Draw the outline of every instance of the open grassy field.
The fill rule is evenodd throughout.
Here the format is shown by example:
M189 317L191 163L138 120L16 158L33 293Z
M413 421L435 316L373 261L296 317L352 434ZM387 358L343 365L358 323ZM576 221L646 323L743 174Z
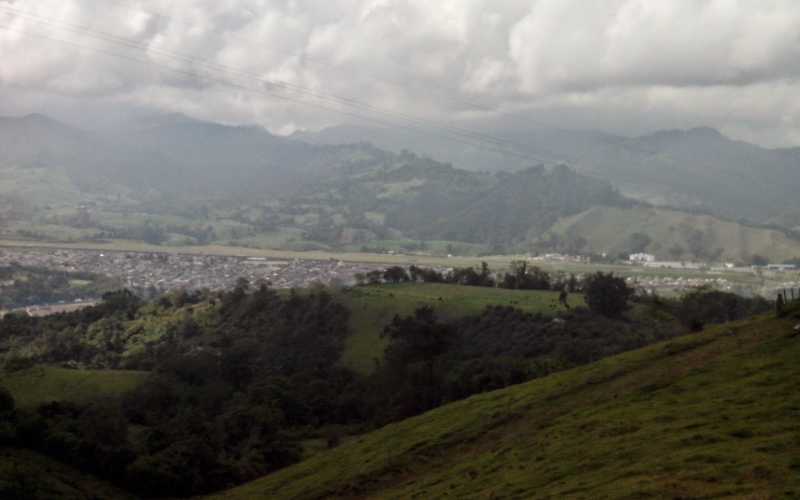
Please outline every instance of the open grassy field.
M135 499L133 496L104 482L82 473L73 468L37 453L31 451L11 448L0 448L0 498L9 499L48 499L71 500L104 499Z
M564 309L558 302L558 293L547 291L527 291L428 283L424 284L403 284L359 287L342 292L338 296L352 312L351 331L342 361L344 365L363 373L371 371L375 365L375 360L382 359L385 342L380 335L383 328L396 315L410 315L415 309L424 305L430 305L444 318L455 318L479 313L488 305L501 305L512 306L533 313L551 314ZM571 295L570 302L574 305L584 305L581 295Z
M584 498L800 498L800 337L791 330L797 320L762 317L746 322L732 323L499 391L479 395L388 426L261 479L213 496L222 499L283 498Z
M100 396L122 394L136 387L147 376L147 372L119 370L79 370L45 366L36 366L31 368L9 373L0 373L0 386L6 387L14 397L18 408L30 408L51 401L61 400L81 402Z

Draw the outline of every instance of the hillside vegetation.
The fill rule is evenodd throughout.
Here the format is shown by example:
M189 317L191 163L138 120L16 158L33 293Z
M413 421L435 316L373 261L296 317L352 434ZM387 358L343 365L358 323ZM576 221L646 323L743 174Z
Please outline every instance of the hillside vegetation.
M31 409L43 404L55 401L68 401L78 403L86 403L99 397L118 396L131 391L144 381L148 372L127 370L80 370L46 366L37 366L26 369L7 373L0 373L0 385L9 390L20 408Z
M595 253L606 252L615 256L619 253L645 251L656 255L663 260L723 260L748 263L754 254L766 257L772 262L780 262L800 255L800 241L788 237L778 230L745 226L708 215L699 215L664 209L637 207L626 209L610 207L595 207L578 214L563 218L557 222L543 238L545 240L558 241L565 245L581 239L583 250Z
M501 136L514 142L518 148L551 164L565 163L574 166L579 172L608 180L625 194L658 205L678 206L699 208L734 219L742 218L756 223L773 222L788 228L798 228L798 204L794 196L800 184L797 167L800 151L796 148L771 149L728 138L716 130L705 126L684 130L663 130L637 137L628 137L595 130L534 129L512 128L499 132ZM474 171L521 170L529 166L525 157L516 158L496 152L467 147L453 148L450 142L433 134L398 134L387 128L363 126L335 126L316 133L308 132L297 134L305 141L331 145L368 141L385 150L398 152L408 149L435 159Z
M249 484L211 497L222 499L283 498L680 498L738 497L759 498L797 497L800 493L800 392L796 391L800 373L800 338L791 329L796 321L765 317L716 327L703 332L614 357L517 386L472 397L386 427Z
M96 499L133 500L134 496L105 482L83 473L74 468L35 452L21 449L0 447L0 498L13 499L40 499L81 500Z
M382 328L389 323L395 315L411 315L416 308L432 304L443 319L455 319L471 315L478 315L488 306L511 306L529 313L553 314L564 311L564 306L558 303L558 292L538 290L512 290L496 288L462 286L450 284L424 283L408 283L404 284L353 288L336 296L351 310L350 333L346 340L342 360L345 366L363 373L371 371L375 365L375 361L381 361L387 340L381 337ZM572 306L584 305L582 297L575 293L570 300Z
M578 133L569 142L556 133L519 141L539 148L549 140L570 155L543 155L547 164L504 165L514 171L470 171L461 163L444 163L407 151L389 152L368 144L322 145L273 135L258 127L231 127L175 115L135 121L125 133L102 135L82 131L40 115L18 118L0 118L0 233L6 237L60 242L133 240L157 245L233 245L294 251L358 251L477 255L559 251L584 254L609 249L627 252L646 245L663 256L696 260L732 259L746 261L758 250L777 261L799 256L800 240L746 224L664 210L655 222L644 216L647 204L635 200L686 207L738 221L777 224L791 232L800 219L790 196L798 182L791 166L795 153L764 150L729 141L710 130L659 133L636 139ZM626 237L613 242L603 239L619 228L622 220ZM724 166L714 157L718 153L729 160ZM636 226L637 240L626 240ZM761 169L742 164L738 155ZM642 245L642 234L651 240Z
M397 283L401 273L423 280L458 280L471 286L436 283L372 284L334 293L321 289L279 291L241 281L231 291L175 292L146 303L126 290L104 295L103 303L72 312L44 317L10 314L0 319L3 373L0 379L0 446L15 446L43 453L145 497L190 496L223 490L273 472L381 427L475 395L518 384L686 334L704 323L738 319L769 308L765 301L705 290L681 300L639 298L634 301L622 278L597 272L582 282L549 275L539 269L516 266L496 284L487 265L479 269L460 268L443 275L434 270L391 268L367 277ZM372 369L351 370L344 355L359 323L373 340L386 343L373 351ZM550 290L568 287L575 293L558 297L559 304L569 297L571 308L555 307ZM395 310L371 309L395 302ZM588 307L579 307L582 292ZM495 289L494 284L519 288Z

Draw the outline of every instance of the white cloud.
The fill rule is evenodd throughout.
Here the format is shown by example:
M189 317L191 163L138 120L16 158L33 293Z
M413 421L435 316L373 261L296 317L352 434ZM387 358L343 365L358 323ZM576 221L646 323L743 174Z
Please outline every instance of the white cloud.
M127 105L188 112L198 117L233 122L257 122L274 130L313 127L354 119L322 108L341 106L325 96L340 97L406 114L445 120L526 113L561 126L601 126L632 131L660 126L708 124L748 139L770 144L795 142L800 136L797 99L800 94L800 2L793 0L597 0L510 0L502 2L491 0L147 0L43 0L0 4L0 112L20 111L21 104L58 108ZM288 83L293 89L257 86L255 77ZM234 80L252 90L220 85L220 79ZM346 107L348 113L366 114L365 108ZM271 97L277 91L290 100Z

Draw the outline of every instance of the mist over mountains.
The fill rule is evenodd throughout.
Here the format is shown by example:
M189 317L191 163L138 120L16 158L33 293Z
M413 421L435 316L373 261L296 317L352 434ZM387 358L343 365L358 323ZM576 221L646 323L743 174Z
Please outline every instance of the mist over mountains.
M615 185L626 195L655 204L710 212L714 214L755 223L772 223L793 228L797 223L798 204L793 195L800 186L800 148L771 149L728 138L709 126L684 130L664 130L636 137L629 137L591 130L535 129L523 131L503 130L493 134L508 140L520 151L533 155L548 164L565 163L581 173L603 178ZM520 169L526 166L526 160L512 156L457 145L434 134L420 134L373 127L342 125L311 133L297 133L296 138L319 144L338 144L365 141L391 151L411 150L466 169L491 171Z
M10 186L3 196L28 209L21 219L37 217L41 223L100 228L97 235L125 235L112 223L102 222L104 210L143 213L149 224L154 216L180 214L192 229L164 228L163 232L189 235L189 242L209 225L208 202L226 211L212 216L242 226L231 234L234 239L263 232L280 234L279 242L294 241L292 248L373 248L381 250L388 241L419 249L422 241L459 242L476 246L474 251L493 252L555 250L569 252L621 252L642 249L673 258L748 260L754 253L765 253L776 260L790 258L800 251L791 232L800 222L800 203L792 195L800 186L800 150L769 149L729 139L712 129L668 130L633 138L594 131L544 130L503 132L505 140L528 156L524 158L451 142L434 134L419 136L378 128L343 126L284 137L254 126L228 126L171 114L137 118L121 127L99 132L84 131L41 115L0 119L0 166ZM638 207L632 232L623 230L615 242L603 237L604 227ZM104 199L105 203L93 216L63 216L82 201ZM574 218L599 207L623 212L591 212L591 217ZM703 219L680 216L686 212L708 215ZM598 228L578 221L606 221ZM532 165L529 158L541 158L541 165ZM597 213L615 213L611 220Z
M317 146L299 143L274 136L261 127L234 127L194 120L182 115L169 115L132 122L123 128L106 133L88 132L74 128L42 115L30 115L20 118L0 118L0 163L7 166L36 167L63 167L81 188L91 191L125 188L139 193L158 192L164 194L221 197L248 195L271 195L285 193L318 176L342 161L349 160L356 151L366 151L371 148L347 146Z

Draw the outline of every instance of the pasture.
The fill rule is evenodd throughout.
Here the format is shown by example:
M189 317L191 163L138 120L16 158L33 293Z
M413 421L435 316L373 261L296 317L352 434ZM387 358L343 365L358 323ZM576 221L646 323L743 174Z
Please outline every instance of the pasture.
M335 449L320 452L299 463L242 486L208 497L223 499L281 498L294 499L331 498L794 498L800 497L800 466L797 422L800 400L796 382L800 373L800 342L791 329L796 321L763 317L725 325L508 388L474 396L359 436Z
M9 390L20 408L32 408L43 403L54 401L84 402L100 396L113 396L122 394L137 387L147 377L147 372L123 370L81 370L47 366L36 366L22 370L0 374L0 385Z
M456 318L479 313L486 307L493 305L512 306L532 313L553 314L564 309L558 302L558 293L549 291L518 290L426 283L371 286L359 287L340 292L337 296L352 312L351 331L342 360L345 366L363 373L371 371L377 361L381 360L386 343L381 334L384 326L390 322L395 315L411 315L419 306L430 305L443 318ZM574 306L583 305L583 297L573 294L568 301Z

